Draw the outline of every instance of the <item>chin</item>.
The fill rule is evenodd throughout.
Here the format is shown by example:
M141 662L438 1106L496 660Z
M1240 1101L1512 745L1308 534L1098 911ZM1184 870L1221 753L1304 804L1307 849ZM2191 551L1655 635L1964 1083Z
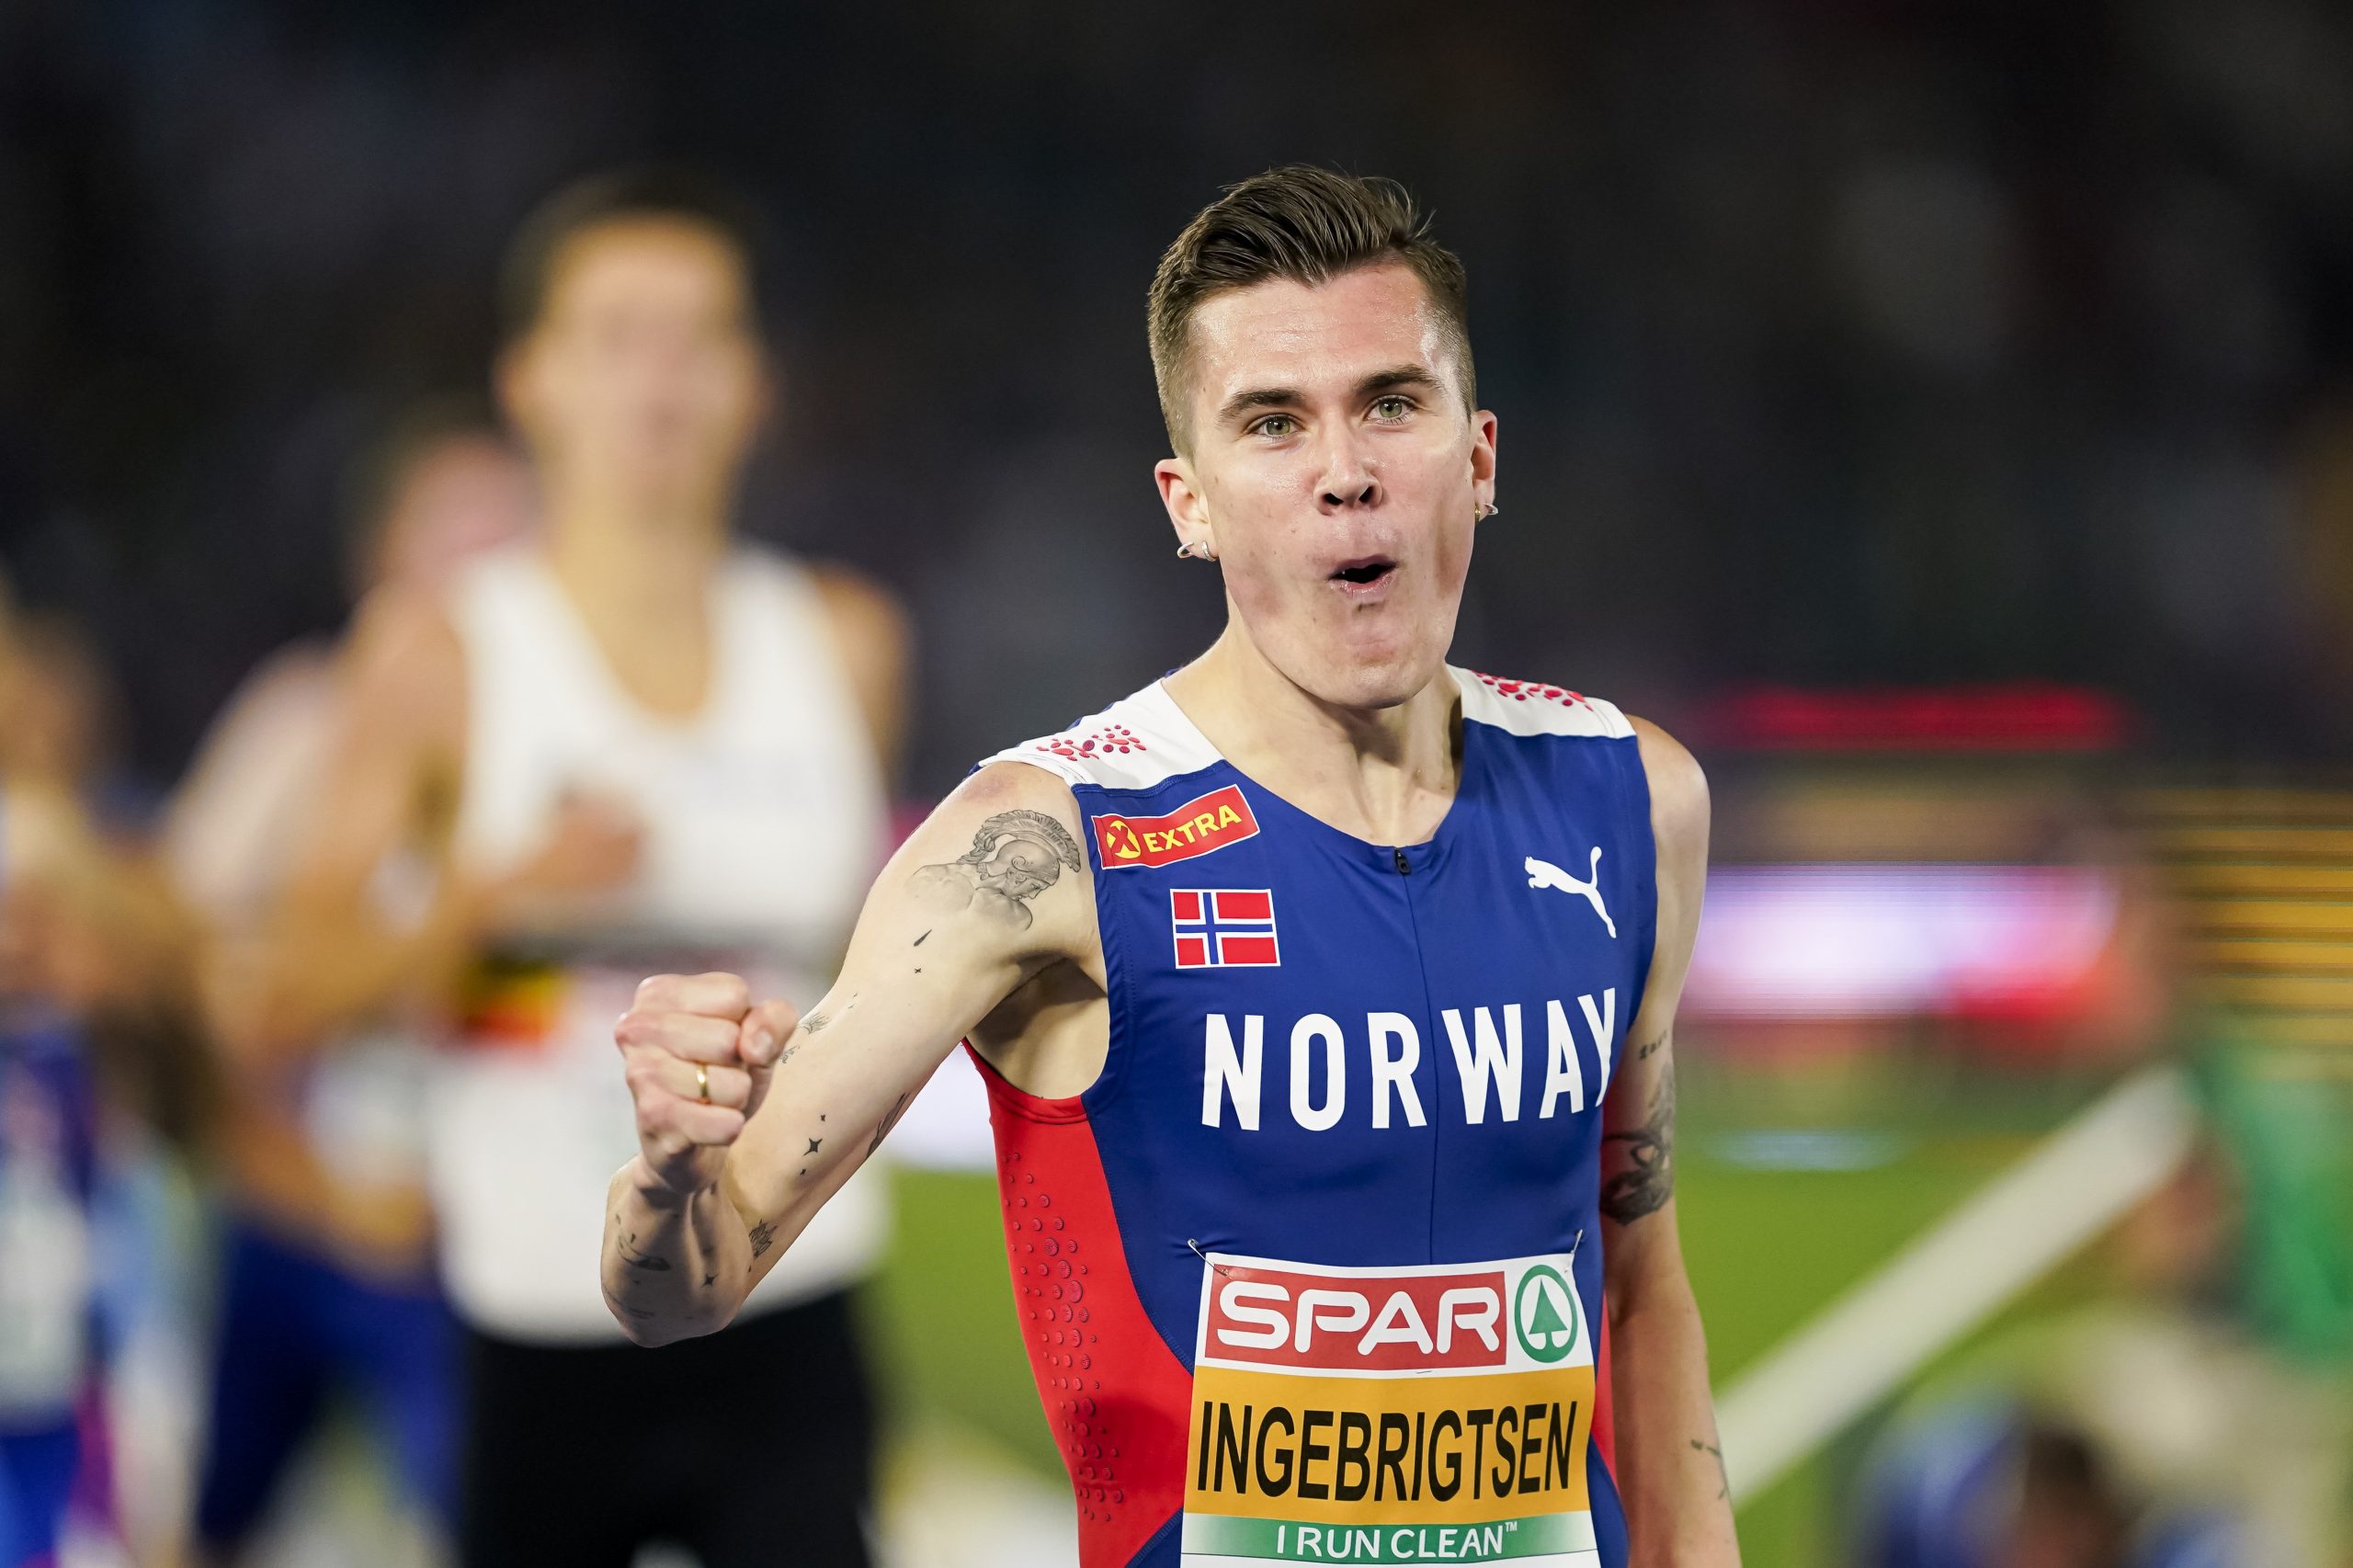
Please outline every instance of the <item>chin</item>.
M1414 698L1441 673L1444 651L1414 649L1339 660L1319 659L1308 678L1292 677L1318 699L1332 706L1361 711L1373 711L1399 706Z

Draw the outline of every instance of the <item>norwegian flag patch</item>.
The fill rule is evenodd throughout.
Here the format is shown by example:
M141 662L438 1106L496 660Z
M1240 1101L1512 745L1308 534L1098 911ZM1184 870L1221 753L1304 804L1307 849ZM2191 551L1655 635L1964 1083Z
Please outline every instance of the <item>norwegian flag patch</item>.
M1171 890L1172 927L1176 966L1179 970L1215 967L1279 967L1280 959L1270 890Z

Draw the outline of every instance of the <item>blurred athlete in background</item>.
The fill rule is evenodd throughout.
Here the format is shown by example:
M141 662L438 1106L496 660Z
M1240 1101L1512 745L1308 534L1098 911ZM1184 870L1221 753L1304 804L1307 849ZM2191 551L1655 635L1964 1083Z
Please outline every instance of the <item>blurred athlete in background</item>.
M460 1551L470 1564L622 1568L646 1540L683 1541L710 1568L753 1563L862 1563L870 1465L869 1400L847 1300L883 1241L878 1190L847 1189L722 1341L650 1357L623 1340L590 1267L606 1179L636 1142L630 1095L610 1069L610 1026L649 970L742 967L772 994L813 999L835 962L885 842L885 781L898 742L907 648L900 613L873 587L739 542L732 531L739 476L772 400L751 227L726 198L685 176L651 170L601 179L561 194L525 227L506 272L499 393L534 462L545 512L541 540L482 559L440 599L393 591L370 601L354 641L348 719L330 748L325 801L299 855L275 957L276 1007L290 1017L343 1015L400 985L457 989L464 1022L433 1086L430 1152L445 1278L469 1339ZM444 871L430 908L404 931L383 919L369 889L388 854L418 841L435 846ZM714 1406L704 1396L720 1378L763 1389L767 1397Z
M184 1143L199 1134L210 1097L192 1040L176 1023L190 997L190 943L174 903L140 846L102 809L112 708L106 677L87 645L63 623L0 606L0 1568L50 1568L70 1520L86 1536L119 1540L104 1383L109 1356L100 1297L108 1293L101 1215L121 1175L121 1141L134 1115Z
M617 1028L642 1147L613 1177L602 1260L616 1317L654 1344L716 1329L798 1246L960 1038L988 1064L1009 1258L1037 1384L1073 1476L1086 1567L1474 1555L1563 1568L1737 1563L1699 1323L1676 1238L1672 1025L1696 930L1709 826L1705 783L1691 756L1657 728L1558 686L1491 679L1447 664L1477 520L1494 510L1497 421L1476 405L1461 270L1394 185L1295 167L1243 182L1200 214L1165 256L1151 297L1153 358L1175 453L1155 472L1183 553L1221 564L1229 622L1200 659L1066 732L989 757L904 845L871 892L837 982L806 1018L733 974L653 978ZM714 1423L791 1403L752 1366L726 1364L704 1392Z
M453 1514L456 1331L436 1279L422 1150L427 1025L414 999L401 998L347 1030L306 1033L273 1028L256 972L300 824L313 811L347 685L328 642L308 640L273 654L236 691L203 744L165 823L161 849L181 899L207 929L206 1023L222 1055L228 1091L217 1147L226 1210L208 1422L193 1530L202 1558L232 1562L256 1532L292 1460L326 1413L329 1395L352 1390L383 1430L404 1502L444 1533ZM527 467L487 416L450 403L416 410L360 463L349 500L351 575L357 592L436 597L468 556L523 536L537 510ZM388 922L401 925L431 898L431 864L413 845L388 853L369 889Z

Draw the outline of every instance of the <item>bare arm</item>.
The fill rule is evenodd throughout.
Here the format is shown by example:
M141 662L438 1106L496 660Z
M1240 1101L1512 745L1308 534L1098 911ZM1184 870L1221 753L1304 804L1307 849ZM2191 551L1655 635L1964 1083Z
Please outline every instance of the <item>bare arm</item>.
M227 1036L244 1043L305 1045L331 1027L365 1014L409 986L438 983L463 950L479 911L472 889L451 881L417 929L398 932L383 919L368 890L381 864L419 832L437 788L450 790L460 754L465 695L462 656L454 633L436 608L421 600L386 593L364 605L341 659L342 696L315 795L307 804L278 907L258 947L243 954L224 954L214 989Z
M1696 935L1706 869L1709 805L1705 778L1688 752L1656 726L1637 719L1635 725L1651 790L1659 905L1657 939L1649 981L1605 1108L1601 1208L1605 1222L1605 1294L1612 1336L1618 1474L1628 1517L1633 1564L1735 1566L1739 1554L1711 1397L1703 1328L1680 1252L1674 1197L1675 1085L1672 1029Z
M819 1208L875 1150L949 1051L1007 995L1050 964L1098 965L1094 906L1074 802L1061 782L1039 769L1007 763L981 770L952 794L893 856L869 895L835 986L803 1020L780 1002L754 1006L741 981L725 975L651 979L615 1031L637 1108L642 1153L613 1177L602 1267L608 1303L631 1338L653 1345L722 1327ZM697 1096L696 1066L708 1076L710 1105Z
M404 995L445 994L486 934L527 901L593 891L626 873L637 856L636 825L611 807L584 801L563 807L540 851L514 870L482 876L452 861L447 842L462 778L466 695L462 649L444 615L428 601L385 593L365 606L343 657L341 695L324 764L288 867L285 886L258 951L222 964L212 989L224 1034L261 1051L296 1051ZM386 858L411 846L427 848L439 858L434 901L421 919L403 925L388 920L370 889Z

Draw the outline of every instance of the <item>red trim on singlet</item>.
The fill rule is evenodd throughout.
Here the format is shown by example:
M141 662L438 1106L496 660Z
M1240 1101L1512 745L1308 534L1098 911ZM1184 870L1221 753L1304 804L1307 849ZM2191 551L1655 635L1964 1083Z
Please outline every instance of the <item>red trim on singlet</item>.
M1614 1436L1614 1402L1612 1387L1612 1363L1608 1312L1599 1314L1595 1367L1596 1387L1595 1417L1590 1438L1615 1484L1617 1479Z
M1191 1397L1191 1377L1152 1323L1134 1286L1092 1127L1080 1099L1045 1099L1015 1087L974 1052L990 1100L1010 1270L1019 1326L1048 1423L1070 1471L1078 1509L1081 1568L1123 1568L1181 1506Z

